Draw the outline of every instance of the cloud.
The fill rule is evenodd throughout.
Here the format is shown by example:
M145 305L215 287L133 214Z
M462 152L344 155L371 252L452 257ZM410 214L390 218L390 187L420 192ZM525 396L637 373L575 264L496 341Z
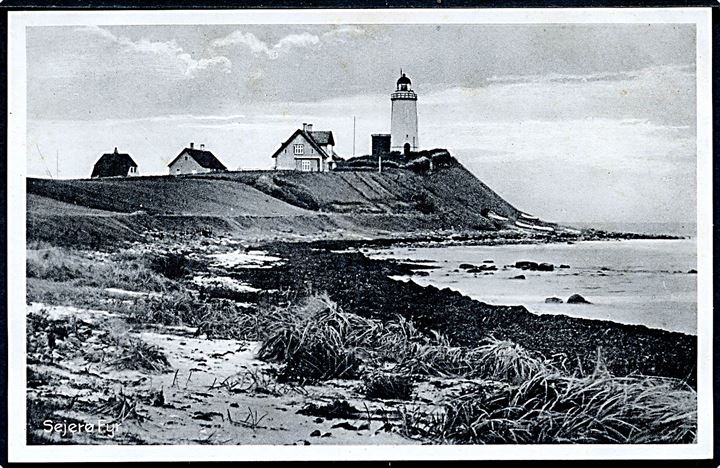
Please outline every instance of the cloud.
M213 41L212 46L220 48L235 45L244 45L255 55L265 55L271 59L275 59L279 58L281 54L288 52L295 48L303 48L320 44L320 37L306 32L298 34L290 34L282 38L274 44L270 45L260 39L252 33L237 30L222 38Z
M364 30L355 26L340 26L319 35L306 32L289 34L283 37L273 44L271 44L260 39L253 33L236 30L224 37L213 41L212 45L217 48L223 48L235 45L242 45L246 47L255 55L265 55L271 59L277 59L283 54L295 49L319 46L323 42L332 42L343 43L347 41L347 38L360 36L365 34Z
M611 82L649 79L657 77L667 77L674 75L694 78L695 68L691 65L657 65L650 67L644 67L639 69L614 72L603 72L580 74L547 73L540 75L510 75L498 76L496 75L486 78L487 83L491 85L519 85L535 83L556 83L565 84L601 82Z
M528 120L557 120L580 119L591 117L622 119L634 118L648 120L665 125L695 126L695 74L690 66L655 66L641 69L614 73L598 73L582 75L561 74L493 77L487 80L485 86L469 87L448 86L443 88L426 86L425 91L420 93L418 104L422 111L443 116L439 120L453 121L457 126L465 122L481 122L491 120L521 121ZM455 109L461 105L467 110L455 118Z
M320 40L318 36L306 32L299 34L291 34L280 39L273 47L275 49L288 49L297 47L301 48L319 44Z
M156 55L161 58L171 60L185 77L193 77L200 71L216 67L225 73L230 73L232 66L231 62L227 57L218 55L206 58L197 59L193 57L177 44L175 40L165 41L150 41L146 39L142 39L134 41L124 36L117 36L105 29L95 26L85 26L75 30L94 34L106 40L119 45L127 50L140 53Z
M118 118L96 119L97 124L106 126L152 123L157 123L170 124L174 125L181 121L183 124L197 122L203 123L208 122L223 122L241 120L248 118L245 114L211 115L176 114L152 116L130 118ZM55 124L65 121L56 119L41 119L45 122Z
M325 39L332 40L340 42L346 42L348 37L356 37L365 35L365 30L359 27L355 26L340 26L322 34L322 37Z
M240 31L234 31L223 38L213 41L212 45L215 47L226 47L231 45L242 44L248 47L252 52L257 54L262 53L269 53L269 48L267 44L259 39L253 34Z

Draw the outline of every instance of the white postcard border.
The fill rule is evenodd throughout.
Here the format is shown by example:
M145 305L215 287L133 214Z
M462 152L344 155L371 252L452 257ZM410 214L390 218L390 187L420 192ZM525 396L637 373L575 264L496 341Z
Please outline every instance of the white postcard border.
M7 230L8 238L7 266L8 276L8 374L9 458L10 462L250 460L384 460L449 459L644 459L711 458L713 433L712 354L713 322L712 175L711 26L710 8L618 9L427 9L319 10L52 11L8 13L8 90ZM53 446L26 445L26 326L25 322L26 158L26 73L25 30L27 26L75 25L206 24L335 24L421 24L632 23L695 23L697 32L697 139L698 321L698 442L686 445L517 445L461 446L195 446Z

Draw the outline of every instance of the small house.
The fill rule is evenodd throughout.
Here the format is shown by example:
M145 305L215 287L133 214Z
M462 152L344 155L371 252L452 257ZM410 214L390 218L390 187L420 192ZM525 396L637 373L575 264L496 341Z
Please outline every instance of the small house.
M128 153L119 153L116 146L113 153L104 153L95 164L90 178L124 177L133 176L138 176L138 166Z
M313 131L313 124L303 123L303 128L295 131L280 147L272 156L275 170L294 170L308 172L323 172L333 170L342 159L333 150L335 143L332 131Z
M168 164L170 175L192 174L227 171L227 169L215 156L212 152L205 150L205 146L201 144L199 149L194 148L194 143L191 142L189 147L184 148L177 157Z

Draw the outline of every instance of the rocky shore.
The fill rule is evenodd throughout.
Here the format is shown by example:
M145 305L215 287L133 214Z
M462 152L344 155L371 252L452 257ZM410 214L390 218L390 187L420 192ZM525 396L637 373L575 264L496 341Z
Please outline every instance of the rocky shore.
M367 243L334 241L249 243L228 236L170 238L100 250L35 245L28 248L28 330L27 435L30 444L284 444L288 445L438 443L554 443L561 439L578 443L684 443L694 440L696 428L695 337L637 326L530 313L525 308L484 304L454 291L391 279L418 273L418 263L368 258ZM112 422L114 430L83 433L48 431L46 420L64 428L100 420ZM498 415L495 427L476 428L491 412ZM564 424L571 412L575 422Z
M345 310L365 317L389 321L401 316L414 321L420 329L437 331L447 335L457 345L474 346L486 336L513 341L526 348L549 357L561 353L566 355L570 365L585 373L593 371L599 353L610 371L617 375L628 375L634 373L679 378L695 385L696 337L634 325L618 324L614 322L532 314L523 307L489 305L464 296L456 291L391 280L391 276L412 274L413 266L392 261L370 260L359 249L367 242L323 242L305 243L270 243L261 247L270 254L284 259L282 263L270 269L239 269L231 273L239 280L263 291L282 291L282 294L263 294L259 299L266 307L312 291L324 291ZM384 241L371 241L375 246Z

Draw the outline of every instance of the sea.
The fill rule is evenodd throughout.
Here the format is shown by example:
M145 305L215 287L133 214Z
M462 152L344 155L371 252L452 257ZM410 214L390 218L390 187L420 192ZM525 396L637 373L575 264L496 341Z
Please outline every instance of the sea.
M431 265L437 268L418 270L428 272L427 276L394 277L399 281L413 281L421 285L432 285L442 288L448 287L483 302L500 305L521 305L536 314L551 314L605 320L691 334L697 334L697 275L691 271L697 269L697 245L694 225L680 226L635 226L595 227L616 231L687 236L681 239L657 240L587 241L568 243L483 246L460 246L402 247L373 250L366 254L373 258L389 258ZM527 271L509 267L519 261L547 262L556 266L553 272ZM493 274L471 273L459 267L461 263L495 265L498 269ZM580 294L592 304L567 304L567 298L574 294ZM549 297L561 298L564 303L545 303ZM524 280L510 278L523 274ZM569 265L561 270L558 265Z

